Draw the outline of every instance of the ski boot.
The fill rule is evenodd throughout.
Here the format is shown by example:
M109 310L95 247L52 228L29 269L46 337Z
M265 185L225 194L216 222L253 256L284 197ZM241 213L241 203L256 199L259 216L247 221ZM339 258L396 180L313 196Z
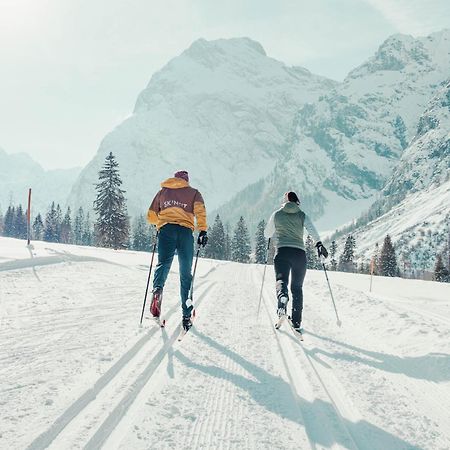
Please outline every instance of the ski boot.
M156 288L153 290L153 294L151 303L150 307L150 311L152 315L155 320L159 320L159 319L161 312L161 308L162 296L163 292L161 288Z
M278 299L278 306L277 313L278 317L281 317L286 315L286 310L288 301L288 297L285 295L281 295Z
M182 323L183 328L185 332L188 332L191 327L192 327L192 323L191 316L183 316Z

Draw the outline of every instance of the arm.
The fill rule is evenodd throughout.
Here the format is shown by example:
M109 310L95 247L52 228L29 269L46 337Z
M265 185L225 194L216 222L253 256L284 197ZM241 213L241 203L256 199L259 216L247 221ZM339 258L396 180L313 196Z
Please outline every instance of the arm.
M159 200L161 191L159 191L154 198L149 208L147 215L147 220L150 224L155 225L157 225L158 221L158 214L160 210Z
M304 225L307 230L309 235L317 242L320 241L320 237L317 231L312 222L307 214L305 214L305 216Z
M208 227L207 228L206 210L202 196L198 190L197 192L194 199L194 215L196 219L197 223L197 229L200 231L206 231Z
M275 232L275 227L274 220L275 212L273 212L269 219L268 223L267 223L265 228L264 233L265 238L272 238Z

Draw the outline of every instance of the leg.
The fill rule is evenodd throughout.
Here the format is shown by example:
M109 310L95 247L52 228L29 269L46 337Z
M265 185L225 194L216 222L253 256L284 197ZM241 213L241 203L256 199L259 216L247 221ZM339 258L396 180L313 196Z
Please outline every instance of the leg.
M285 310L287 305L288 299L288 292L289 274L291 269L289 260L286 257L287 248L280 248L275 256L274 261L274 266L276 278L276 291L278 302L277 310L283 309Z
M292 278L291 282L292 304L292 322L295 327L300 327L302 319L303 299L303 294L302 287L306 272L306 255L304 251L295 249L296 251L292 258Z
M172 263L176 248L176 235L174 232L173 227L169 224L164 226L160 229L158 241L158 263L156 267L153 282L153 289L162 289L164 286Z
M180 294L183 317L190 317L193 307L193 306L188 298L192 280L192 274L191 274L194 249L193 235L192 231L188 228L180 226L178 230L177 248L179 264L180 280Z

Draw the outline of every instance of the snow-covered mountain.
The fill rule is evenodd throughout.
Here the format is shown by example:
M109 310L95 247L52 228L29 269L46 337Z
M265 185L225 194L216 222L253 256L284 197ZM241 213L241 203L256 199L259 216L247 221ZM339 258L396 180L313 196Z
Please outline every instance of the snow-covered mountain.
M364 224L353 231L358 244L358 252L369 259L377 241L381 245L386 234L390 234L396 245L401 264L407 269L421 269L433 267L437 253L446 251L450 234L450 81L447 81L419 118L416 135L403 153L399 163L384 187L380 198L358 222Z
M32 211L35 213L39 212L44 213L52 201L65 205L71 188L81 170L80 168L51 170L46 171L26 153L9 154L0 147L0 210L4 213L9 204L17 205L21 203L25 210L27 204L28 196L28 189L32 187Z
M385 41L373 57L359 67L349 73L344 82L312 104L306 105L299 110L286 143L287 150L269 175L243 190L221 210L223 216L236 218L243 213L258 219L267 216L277 204L286 190L293 189L299 193L305 208L317 220L318 228L329 230L350 220L369 207L394 170L403 151L416 133L420 118L427 104L450 73L450 29L422 38L415 38L404 35L394 35Z
M98 180L98 170L103 164L105 156L111 151L116 155L127 196L129 213L145 212L162 179L172 175L175 170L186 169L190 172L192 185L202 190L209 211L224 203L243 188L268 174L285 149L285 141L296 111L305 104L316 100L335 86L336 82L315 75L300 67L290 67L267 56L260 44L247 38L208 40L201 39L153 75L146 89L139 95L133 114L104 138L95 157L83 171L72 189L69 201L73 206L90 205L95 197L93 185Z

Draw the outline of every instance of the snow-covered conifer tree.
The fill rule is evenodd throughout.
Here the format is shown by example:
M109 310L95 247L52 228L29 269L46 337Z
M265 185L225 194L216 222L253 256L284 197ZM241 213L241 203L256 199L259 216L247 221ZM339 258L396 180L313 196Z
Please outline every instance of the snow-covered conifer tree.
M399 271L396 258L395 250L389 235L386 235L384 241L383 246L381 250L379 262L381 275L391 277L398 276Z
M250 241L249 233L243 217L241 216L235 228L233 237L231 243L231 259L238 262L247 263L250 261L251 248Z
M346 240L344 247L344 249L339 261L339 270L346 272L354 272L355 270L354 256L356 243L352 235L349 235Z
M150 251L152 242L153 233L151 228L148 224L143 214L140 214L134 221L132 233L132 246L133 250L142 251Z
M15 221L15 232L14 237L21 239L26 239L27 237L27 218L24 212L23 211L22 205L20 205L16 208Z
M438 253L436 260L436 262L434 270L434 278L436 281L443 282L449 282L449 271L445 266L443 262L442 255Z
M217 214L213 225L208 233L209 237L208 244L205 248L205 257L215 259L224 260L226 256L226 240L224 227L219 215Z
M45 221L44 234L44 240L48 242L58 242L59 237L58 234L58 227L59 229L57 211L53 201L46 215Z
M310 269L318 269L321 267L319 259L317 254L317 250L315 247L314 241L310 235L308 235L305 242L305 248L307 263L307 268Z
M258 223L255 238L255 262L259 264L264 264L266 260L267 246L267 241L264 234L264 231L266 224L265 220L262 220Z
M332 272L337 270L337 262L336 258L337 250L337 245L335 240L334 239L331 243L330 250L330 262Z
M37 216L36 216L32 226L32 236L33 240L41 240L43 239L44 231L44 225L42 220L42 216L39 212Z
M88 211L83 225L82 238L82 244L87 246L91 246L93 243L93 238L92 225L90 219L90 214Z
M15 209L11 204L8 208L4 218L4 230L3 232L5 237L13 237L15 234Z
M74 234L74 242L77 246L83 244L83 238L84 216L84 212L81 206L78 210L74 220L73 232Z
M60 242L63 243L69 243L69 244L73 243L74 238L73 237L72 223L71 216L71 211L69 206L64 217L61 224L60 235Z
M104 247L112 248L116 249L126 247L129 237L129 219L127 214L126 201L124 195L125 191L120 188L122 181L119 174L118 165L112 152L106 157L104 166L99 172L99 182L96 186L97 193L97 197L94 203L94 209L97 214L97 220L95 224L95 232L98 245Z

